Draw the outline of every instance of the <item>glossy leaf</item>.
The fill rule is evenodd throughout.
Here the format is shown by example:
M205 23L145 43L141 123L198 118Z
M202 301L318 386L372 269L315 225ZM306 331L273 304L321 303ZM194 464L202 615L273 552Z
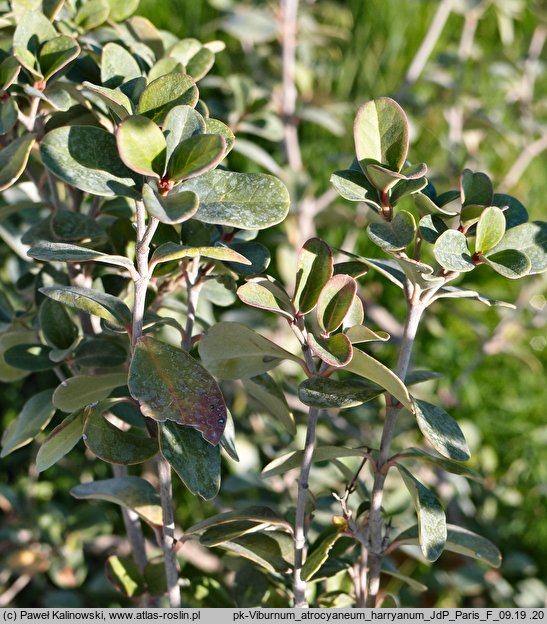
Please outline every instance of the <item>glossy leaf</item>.
M81 27L85 32L96 28L105 22L108 18L110 11L110 7L107 0L86 0L86 2L82 3L74 18L76 24Z
M477 225L475 245L476 252L486 253L496 246L502 239L505 233L506 227L505 217L502 210L496 207L488 207L482 213Z
M210 444L218 444L225 428L227 416L225 402L217 382L197 360L182 350L146 336L140 338L134 351L130 367L128 384L131 395L140 403L142 413L146 416L161 422L168 420L197 429Z
M301 576L304 581L309 581L327 560L329 555L329 553L336 542L341 536L341 531L335 531L326 536L319 544L314 546L310 553L307 556L301 571Z
M226 146L224 138L217 134L197 134L180 142L174 149L169 161L167 174L169 179L178 181L194 177L211 170L219 164L224 157Z
M148 213L163 223L170 224L176 224L187 220L194 216L199 206L199 200L197 195L191 191L177 192L162 196L155 192L150 185L146 184L143 187L143 200Z
M397 251L406 248L409 244L413 242L416 229L414 218L408 211L402 211L397 213L393 220L390 222L371 223L367 230L369 238L378 246L387 251Z
M4 361L10 366L28 371L34 372L50 370L54 366L54 362L50 358L51 347L38 344L26 344L22 343L9 348L4 353Z
M113 89L129 81L142 75L139 65L133 55L123 47L117 43L109 42L104 47L102 52L100 72L102 85L108 88Z
M153 121L141 115L132 115L125 118L119 126L116 132L116 142L121 159L128 168L142 175L160 178L164 175L166 164L166 151L167 147L165 138L161 130Z
M285 455L278 457L269 463L262 471L262 478L268 478L277 475L283 474L288 471L296 468L300 468L303 456L303 451L293 451ZM350 448L331 446L323 446L321 447L316 447L313 453L313 462L319 462L337 459L347 457L363 457L367 454L368 450L364 448Z
M40 11L23 11L20 15L18 21L17 26L13 35L13 46L14 54L22 65L36 77L42 77L37 64L37 57L39 52L39 48L47 41L56 37L57 33L55 29L48 19Z
M222 245L207 247L189 247L170 242L168 242L159 246L154 252L151 259L153 264L185 258L204 257L222 261L230 260L239 262L243 264L251 264L246 258L230 248Z
M437 261L442 267L450 271L466 272L474 269L475 265L469 251L465 235L456 230L447 230L437 238L434 248L434 254Z
M442 234L448 230L448 227L443 219L437 215L433 214L432 215L428 214L421 218L419 224L419 228L421 237L428 242L434 244L440 236Z
M291 303L288 296L283 289L266 278L257 278L247 282L238 288L237 295L242 302L253 307L271 311L281 315L289 320L293 320L294 314L291 310Z
M242 324L231 322L221 322L214 325L206 331L199 343L199 351L201 359L208 370L216 376L222 379L236 379L256 376L272 369L285 359L292 360L301 363L300 359L261 335Z
M78 329L70 317L63 305L49 298L45 298L40 307L39 316L41 332L46 342L51 346L58 349L68 349L73 345L78 336Z
M372 357L358 349L353 349L353 357L346 370L354 373L381 386L414 414L414 409L410 395L405 385L394 373Z
M154 457L158 451L158 443L156 439L136 434L130 431L123 431L112 424L102 415L109 406L108 402L96 404L85 409L85 424L83 434L85 444L89 450L102 460L112 464L132 465L142 463Z
M413 500L418 518L418 538L422 552L428 561L436 561L442 553L446 543L447 536L446 519L444 511L438 499L404 467L398 464L396 465Z
M59 409L65 412L73 412L81 408L102 400L109 396L113 389L120 386L124 386L127 382L127 373L122 372L120 373L114 373L90 375L79 375L66 379L58 386L53 395L53 404Z
M31 442L47 425L55 413L55 408L52 404L52 400L53 390L49 389L37 393L25 403L21 411L15 419L8 425L3 434L1 443L2 447L0 458L5 457L17 449L22 447Z
M289 408L284 394L281 388L267 373L243 379L243 384L249 395L265 410L281 423L288 433L295 436L296 428L293 415Z
M447 540L445 546L445 550L461 554L468 557L482 561L496 568L500 567L502 560L501 554L498 548L487 539L466 529L448 523L447 528ZM399 534L395 539L396 543L413 545L418 543L418 526L413 526Z
M473 205L490 206L493 198L493 189L491 181L487 175L480 172L474 173L468 169L464 169L460 180L461 198L462 206Z
M532 266L530 259L523 253L519 251L510 249L489 254L483 258L484 262L490 266L493 270L507 278L512 279L517 279L529 274Z
M196 217L203 222L237 227L243 229L263 229L276 224L283 220L287 214L290 202L287 188L280 180L267 174L257 173L238 173L216 170L184 182L179 188L183 191L193 191L199 196L200 204Z
M369 381L356 379L338 380L320 377L312 377L302 382L298 387L298 396L301 402L308 406L322 409L335 408L343 409L357 406L373 399L385 391L382 387Z
M170 110L166 117L162 128L167 142L167 161L168 163L175 149L180 143L189 139L194 136L204 134L208 132L205 119L195 109L190 106L184 105L174 107Z
M122 267L130 271L134 271L134 265L129 259L123 256L111 255L96 251L85 247L64 243L54 243L44 241L30 248L27 253L31 258L44 261L71 262L76 262L80 263L84 262L91 261Z
M23 172L27 164L31 149L35 141L34 135L30 134L25 134L11 142L0 151L0 191L7 189L17 181Z
M0 91L4 92L16 81L22 67L14 56L6 56L0 64Z
M333 274L333 261L331 248L325 242L317 238L311 238L303 245L298 256L294 300L294 305L297 311L303 314L310 312L316 305L323 288Z
M40 68L45 80L47 80L56 73L65 67L75 59L76 59L80 52L80 48L75 39L69 36L62 35L47 41L40 50L39 59Z
M414 399L415 413L418 425L423 435L440 454L450 459L457 461L467 461L470 457L470 453L464 436L460 428L454 419L442 408L422 400Z
M79 410L69 415L58 425L54 428L39 448L36 458L36 468L38 472L42 472L56 463L63 457L72 450L82 437L84 423L83 410Z
M244 276L255 276L265 272L269 265L271 260L270 252L267 247L254 241L231 242L229 247L249 260L250 264L228 261L227 265L238 274Z
M160 498L150 483L142 478L134 476L125 476L118 478L87 482L79 485L71 489L71 495L78 499L105 500L125 507L134 511L145 521L153 526L162 526L163 520Z
M57 286L41 288L40 292L45 295L70 307L81 310L104 319L109 322L126 327L131 326L131 313L128 307L119 299L110 294L86 288L73 286Z
M160 448L162 454L191 492L200 496L206 500L210 500L219 493L221 477L220 472L221 468L220 447L209 443L194 429L171 422L165 422L160 425Z
M40 152L44 164L50 171L64 182L92 194L111 197L117 195L135 197L135 183L132 172L124 165L119 156L115 136L101 128L90 126L68 126L55 129L46 134L40 145Z
M534 274L541 273L547 269L547 223L543 221L532 221L534 222L524 223L508 230L502 240L491 252L488 256L491 258L493 254L510 249L516 250L522 252L530 259L531 263L529 274Z
M351 343L345 334L340 333L332 335L327 338L320 337L316 337L310 334L308 337L308 343L312 352L324 362L331 366L339 368L347 365L351 360L353 353L353 348Z
M402 108L391 98L383 97L368 102L360 107L355 118L354 129L354 138L357 158L362 167L368 162L372 161L386 165L395 171L400 171L406 160L408 149L409 136L408 131L408 121Z
M160 77L148 84L139 99L138 110L139 115L143 115L158 124L162 124L170 110L176 106L183 105L194 106L198 100L198 91L194 81L190 76L179 73L172 73Z
M352 277L345 275L337 275L330 278L321 291L317 301L317 317L318 323L322 330L328 333L336 331L341 325L349 311L355 299L357 288L357 283Z
M492 206L496 206L503 209L503 213L506 221L506 229L509 230L509 229L527 222L528 220L528 212L522 203L517 199L511 195L500 193L494 193L492 201Z

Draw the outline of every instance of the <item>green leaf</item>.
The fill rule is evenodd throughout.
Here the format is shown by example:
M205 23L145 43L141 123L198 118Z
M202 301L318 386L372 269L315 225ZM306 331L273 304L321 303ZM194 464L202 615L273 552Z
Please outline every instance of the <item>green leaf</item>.
M128 168L142 175L160 178L164 175L166 164L166 153L167 147L165 138L161 130L153 121L141 115L132 115L125 118L119 126L116 132L116 142L121 159Z
M131 313L129 309L120 299L109 294L86 288L73 286L55 286L51 287L40 288L40 292L50 298L76 309L82 310L90 314L102 318L111 323L125 327L131 326Z
M97 240L106 238L106 233L103 227L95 220L85 214L77 213L66 210L58 210L51 216L50 229L54 239L66 242Z
M75 262L81 263L82 262L93 261L121 267L125 268L131 272L134 272L134 265L128 258L121 256L107 254L84 247L63 243L56 243L44 241L32 247L27 251L27 255L32 258L44 261Z
M209 528L219 526L223 524L230 524L234 522L251 522L258 525L265 524L282 527L291 532L293 527L274 511L268 507L260 505L254 505L243 509L217 514L206 519L192 526L185 530L185 535L190 535L201 534Z
M74 19L75 23L85 31L89 31L96 28L105 22L108 18L110 11L110 7L107 0L86 0L77 12Z
M156 439L121 430L107 421L103 414L110 406L108 402L101 402L85 409L85 424L83 434L85 445L98 457L104 461L113 464L129 465L142 463L154 457L158 451L158 443Z
M417 384L425 382L430 380L442 378L445 375L433 371L416 369L408 372L405 379L405 384L408 386Z
M118 22L123 22L133 14L137 9L140 0L107 0L110 7L109 19Z
M495 207L488 207L482 213L477 225L475 245L476 252L484 253L489 251L497 245L502 239L505 233L506 227L506 221L502 209Z
M77 58L80 52L80 48L75 39L69 36L62 35L49 40L42 46L39 56L39 62L40 68L45 80L47 80L52 76Z
M253 241L244 241L240 242L233 242L229 245L232 250L247 258L250 264L243 264L240 262L227 262L227 265L234 271L240 275L245 276L255 276L264 272L268 268L271 258L268 248L260 243Z
M170 224L176 224L187 220L195 215L199 206L199 199L197 195L191 191L175 192L162 197L156 193L150 185L146 184L143 187L143 200L148 213L163 223Z
M528 274L535 274L544 272L547 268L547 223L543 221L532 221L534 222L524 223L508 230L500 243L489 254L490 259L493 254L510 249L519 251L526 255L531 261L531 268Z
M349 169L347 170L338 171L331 175L330 182L337 192L346 200L360 202L365 202L377 212L380 212L380 200L378 190L371 184L366 176L360 171Z
M293 538L286 533L278 531L269 531L261 533L251 533L247 535L243 535L231 541L223 542L219 547L237 555L250 560L264 568L269 572L274 573L287 573L293 563L293 555L294 547Z
M482 561L496 568L500 567L502 559L501 554L497 547L485 538L466 529L448 523L447 528L447 539L444 550L461 554L468 557ZM418 543L418 528L416 525L404 531L395 538L396 543L413 545Z
M53 404L59 409L65 412L73 412L81 408L102 400L108 397L114 388L124 386L127 382L127 372L116 372L116 373L85 375L77 375L65 380L58 386L53 395Z
M214 526L204 532L200 537L200 543L205 546L208 547L218 546L224 542L228 542L233 539L245 534L256 531L258 528L262 528L252 521L241 520Z
M56 463L69 452L70 452L82 437L84 423L83 410L78 410L68 416L56 427L51 432L43 443L38 451L36 458L36 468L38 472L42 472Z
M506 194L494 193L492 201L492 206L496 206L504 209L503 213L506 221L506 229L508 230L518 225L525 224L528 220L528 212L522 203L513 196Z
M373 268L379 272L385 277L400 288L403 288L407 280L405 274L394 260L389 260L370 258L365 258L344 250L339 250L338 251L343 254L354 259L354 260L362 263L369 267Z
M141 96L139 100L138 109L139 114L149 118L157 124L162 124L168 112L176 106L182 105L195 106L198 100L198 91L194 81L190 76L179 73L172 73L160 77L148 84Z
M18 110L15 99L9 95L6 99L0 99L0 135L5 135L14 127L18 120Z
M420 215L438 214L448 216L454 216L458 214L457 212L444 210L443 208L439 206L429 197L424 193L419 192L413 195L414 203Z
M33 344L26 344L22 343L11 347L4 352L4 361L10 366L28 371L35 372L44 371L52 369L55 364L50 358L51 348L45 345Z
M476 300L490 307L498 306L501 307L505 307L514 309L517 307L513 304L492 299L475 291L452 286L445 286L439 290L438 298L468 298Z
M51 401L53 393L53 389L49 389L36 394L25 403L22 410L15 419L8 426L5 430L2 437L2 450L0 454L1 459L16 450L28 444L45 428L55 413L55 409Z
M0 381L7 383L13 382L26 377L29 373L20 369L16 369L10 366L5 362L4 355L9 348L15 345L37 340L35 332L26 330L23 331L13 330L0 335Z
M162 128L167 142L167 162L169 162L175 149L180 143L189 139L194 136L203 134L207 132L206 122L202 116L196 110L189 106L182 105L174 107L170 110L166 117Z
M234 226L243 229L263 229L281 222L287 214L290 202L288 190L280 180L267 174L257 173L239 173L215 170L184 182L179 188L183 191L193 191L199 196L200 204L196 218L206 223Z
M339 530L328 535L317 545L314 546L312 551L307 556L301 572L301 576L304 581L309 581L327 560L330 552L337 540L341 537L341 533Z
M7 189L17 181L25 169L31 150L35 141L34 135L30 134L26 134L11 142L0 151L0 191Z
M123 345L116 341L111 337L105 335L101 335L93 338L88 338L80 343L75 353L75 362L78 367L83 368L98 368L119 366L125 363L127 356L127 351Z
M115 43L110 42L105 45L102 52L100 72L103 86L112 89L117 87L142 75L139 65L133 55L123 47Z
M391 222L370 223L367 232L370 239L378 246L387 251L398 251L407 247L414 239L416 229L416 225L413 217L408 211L400 211Z
M125 476L117 478L84 483L72 488L71 495L78 499L91 499L108 501L125 507L134 511L145 521L153 526L162 526L163 520L160 498L151 484L144 479L134 476Z
M490 266L493 270L507 278L512 279L517 279L529 274L532 266L530 259L525 254L520 251L509 249L493 253L491 252L483 258L484 262Z
M242 324L231 322L221 322L214 325L206 331L199 343L199 350L200 356L206 368L213 374L222 379L237 379L255 376L266 372L277 366L282 360L289 359L300 364L303 362L299 358Z
M210 70L214 64L215 56L213 52L205 47L202 47L186 64L186 72L197 81L202 79Z
M132 557L127 557L121 558L117 556L109 556L106 562L105 572L108 579L113 586L124 595L130 597L137 597L141 595L145 592L145 583L142 575Z
M170 180L182 180L194 177L206 172L214 168L221 162L225 155L226 145L224 138L217 134L197 134L180 142L174 150L169 161L167 175Z
M232 249L221 245L206 247L189 247L171 242L167 242L159 246L152 255L151 264L155 264L185 258L204 257L224 261L230 260L239 262L243 264L251 264L247 259Z
M289 408L283 391L277 383L266 373L249 378L243 379L243 384L249 395L265 410L281 423L287 432L293 436L296 432L296 428L293 415Z
M382 166L374 163L363 164L365 173L375 188L385 192L396 186L399 181L407 181L422 180L422 182L426 182L424 177L427 172L427 166L423 163L408 168L399 173Z
M341 381L329 378L317 377L312 377L302 382L298 387L298 395L301 402L308 406L322 409L335 408L343 409L357 406L373 399L385 391L382 387L374 383L365 380L351 379Z
M350 306L348 311L343 320L342 327L345 334L347 329L353 326L359 326L364 320L364 307L362 302L358 295L356 295L353 300Z
M347 261L343 262L336 262L334 265L334 275L343 274L349 275L355 279L363 276L367 274L369 269L365 264L359 261Z
M136 196L134 174L124 165L119 156L115 136L101 128L90 126L68 126L55 129L46 134L40 145L40 152L44 164L50 171L64 182L86 192L102 196L110 196L120 195L134 198Z
M78 337L78 331L77 327L71 319L64 306L52 299L45 298L40 306L39 315L40 326L42 334L48 345L61 350L69 349L75 342Z
M460 179L461 199L463 206L472 205L491 206L493 195L493 189L491 181L487 175L483 173L474 173L468 169L464 169Z
M415 591L420 592L426 592L429 588L425 585L403 574L401 574L395 570L387 569L383 567L381 573L397 579L397 580L401 581L406 584ZM386 605L385 601L381 604L384 609ZM398 606L395 600L395 607ZM383 566L386 565L384 562Z
M481 475L476 471L468 467L462 463L446 459L437 455L429 453L417 448L408 448L398 453L398 458L403 461L406 459L421 461L433 464L440 467L446 471L454 474L458 474L477 481L482 481Z
M380 341L384 342L389 340L390 336L387 332L381 331L376 332L363 325L353 325L345 333L352 344L356 344L374 341Z
M414 196L427 186L428 180L423 177L418 177L420 178L400 179L392 189L390 195L390 202L393 207L403 198L410 195Z
M400 171L406 160L409 140L408 121L402 108L393 99L383 97L368 102L360 107L355 118L354 129L354 138L357 158L362 167L368 162L372 161L386 165L395 171Z
M168 420L197 429L206 441L214 445L218 444L225 428L227 416L225 402L217 382L197 360L182 350L146 336L140 338L134 351L130 367L128 384L131 395L140 403L142 414L161 422Z
M5 92L17 79L20 72L21 66L15 56L6 56L0 64L0 91Z
M351 342L344 334L340 333L327 337L329 338L317 337L310 334L308 337L308 343L312 352L324 362L334 367L340 368L346 366L351 360L353 353L353 348Z
M437 498L403 466L397 464L397 468L413 500L418 518L418 538L422 552L429 561L436 561L442 553L446 543L447 537L446 517L443 509Z
M421 237L428 242L434 244L441 235L448 230L448 227L442 218L435 214L427 214L420 219L419 224L419 228Z
M184 71L183 65L179 63L176 59L170 58L162 58L155 63L152 67L148 73L148 80L152 81L160 77L173 72L180 73Z
M14 54L22 65L36 77L41 78L41 74L37 66L37 58L41 45L47 41L56 37L57 33L55 29L48 19L40 11L23 11L20 15L18 21L17 26L13 35L13 46Z
M206 500L210 500L218 494L220 487L221 476L220 472L221 468L220 447L212 445L205 441L198 431L172 422L166 422L160 425L160 448L162 454L191 492L200 496Z
M212 118L208 117L205 121L206 127L206 132L210 134L217 134L221 136L225 139L226 145L225 157L231 151L234 145L235 141L235 137L233 133L229 127L225 124L219 120Z
M305 242L298 255L294 302L295 309L302 314L310 312L316 305L323 288L333 274L333 260L331 248L322 239L312 238Z
M378 384L386 390L409 410L414 414L414 407L408 390L404 384L394 373L372 357L358 349L353 349L353 357L346 369L371 381Z
M324 332L330 333L339 328L350 309L355 298L357 290L357 283L352 277L345 275L335 275L329 279L320 292L317 302L317 316L318 324Z
M467 240L464 234L456 230L447 230L438 237L435 244L433 252L436 259L442 267L450 271L466 272L474 269L475 265L470 254L467 244Z
M460 428L454 419L443 409L425 401L414 399L415 412L417 423L423 435L440 454L450 459L457 461L467 461L470 457L470 453L464 436Z
M300 468L304 453L303 451L293 451L285 455L278 457L269 463L263 470L261 475L263 479L278 475L283 474L288 471L296 468ZM333 460L346 457L363 457L367 455L369 449L361 448L350 448L331 446L315 447L312 460L314 462L319 462Z
M253 307L274 312L290 320L294 319L294 314L291 308L291 303L287 294L280 286L266 278L255 278L247 282L238 288L237 295L242 302Z

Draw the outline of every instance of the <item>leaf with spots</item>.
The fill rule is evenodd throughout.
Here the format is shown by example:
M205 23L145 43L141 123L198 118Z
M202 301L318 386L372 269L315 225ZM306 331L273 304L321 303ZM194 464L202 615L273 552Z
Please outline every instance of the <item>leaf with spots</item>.
M227 417L225 402L217 382L198 361L184 351L175 347L146 336L141 338L137 344L130 366L128 384L131 395L140 403L143 414L160 422L171 421L197 429L206 441L215 445L219 443L225 428Z

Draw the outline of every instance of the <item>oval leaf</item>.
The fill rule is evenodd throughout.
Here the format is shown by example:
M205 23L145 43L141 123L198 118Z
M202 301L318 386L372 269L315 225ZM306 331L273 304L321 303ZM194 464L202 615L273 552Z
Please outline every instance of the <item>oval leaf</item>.
M339 328L350 309L355 298L357 290L357 283L353 278L347 275L336 275L331 277L320 292L317 302L317 318L319 325L324 332L330 333Z
M165 422L160 425L160 448L162 454L191 492L200 496L207 501L213 498L219 493L221 477L220 472L221 466L220 447L208 443L196 430L171 422Z
M475 266L469 251L466 238L464 234L456 230L447 230L437 238L434 248L434 255L438 263L444 268L450 271L465 272L473 270Z
M461 200L464 207L468 205L490 206L493 198L493 189L491 180L486 174L479 172L474 174L470 169L465 169L462 174L460 180Z
M216 381L198 361L182 350L149 337L141 337L137 343L130 366L128 384L131 394L140 404L144 415L162 422L168 420L197 429L206 441L215 445L219 443L226 425L227 415L224 399Z
M497 207L488 207L482 213L477 225L475 245L476 252L484 253L495 247L502 239L505 233L506 227L506 221L502 210Z
M160 77L148 84L139 99L138 110L139 115L143 115L158 124L162 124L168 112L176 106L182 105L195 106L198 100L198 91L194 81L190 76L180 73L171 73Z
M331 248L323 240L316 238L312 238L305 242L298 255L294 302L295 309L302 314L306 314L314 308L317 303L321 291L333 274L333 260Z
M183 258L192 258L201 256L223 261L232 260L244 264L250 264L250 261L232 249L221 245L208 247L189 247L171 242L168 242L161 245L154 251L151 261L152 265L163 262L166 262Z
M25 169L35 138L32 134L25 134L10 143L0 151L0 192L13 185L19 178Z
M86 406L102 400L109 396L112 390L127 383L127 373L123 372L121 373L112 373L96 375L78 375L64 381L58 386L53 395L53 404L59 409L65 412L72 412Z
M176 147L182 142L194 136L206 133L207 129L206 122L200 113L190 106L182 105L174 107L170 110L166 117L162 128L167 142L167 162L169 162Z
M484 262L490 266L493 270L507 278L512 279L517 279L529 274L532 264L529 258L523 253L517 250L507 249L507 250L491 253L487 256L483 258Z
M400 211L391 222L371 223L367 231L369 238L377 245L386 251L398 251L403 249L410 245L414 239L416 229L416 225L413 217L408 211Z
M197 134L180 142L174 150L169 161L167 175L169 179L177 181L192 178L212 169L221 162L224 157L226 149L226 144L224 138L217 134Z
M516 226L507 231L503 239L491 252L488 257L491 258L493 254L510 249L520 251L530 259L531 267L529 274L534 274L541 273L547 269L547 223L543 221L534 221Z
M164 175L166 164L166 151L167 147L165 138L161 130L153 121L141 115L132 115L125 118L119 126L116 132L116 142L121 159L127 167L140 174L160 178Z
M132 54L123 47L113 42L109 42L104 46L101 59L101 81L104 87L113 89L133 79L140 77L142 73L136 60Z
M311 377L300 384L298 388L298 394L300 401L306 405L322 409L333 408L345 409L357 406L371 400L384 392L382 387L370 381L350 379L341 381L329 378L317 377Z
M289 408L283 391L280 387L268 374L264 374L249 378L243 379L243 385L251 397L264 409L280 422L287 431L293 436L296 432L294 418Z
M84 417L83 410L79 410L67 416L57 427L55 427L42 444L36 456L36 468L38 472L42 472L56 463L69 452L70 452L82 437L84 422Z
M242 302L250 306L271 311L283 316L289 320L293 320L295 314L291 309L291 302L286 292L279 286L265 278L257 278L257 279L249 281L238 288L237 295Z
M340 368L346 366L351 360L353 353L353 348L351 342L344 334L340 333L328 337L328 338L318 337L308 334L308 343L312 352L324 362L334 367Z
M183 222L195 215L199 205L199 198L195 193L188 191L171 193L165 196L161 196L155 192L150 185L145 184L143 188L143 200L148 213L163 223L170 224L175 224Z

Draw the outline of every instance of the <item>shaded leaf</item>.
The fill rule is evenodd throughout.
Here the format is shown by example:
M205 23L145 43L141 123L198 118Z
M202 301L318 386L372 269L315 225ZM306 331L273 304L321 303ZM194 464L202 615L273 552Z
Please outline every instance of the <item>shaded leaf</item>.
M519 251L511 249L488 254L487 256L483 257L484 262L490 266L493 270L507 278L512 279L517 279L529 274L532 266L529 258L523 253Z
M278 457L269 463L262 471L262 478L267 478L284 473L295 468L300 468L303 457L303 451L293 451L285 455ZM367 455L369 449L363 448L354 448L356 449L332 446L315 447L312 462L318 462L347 457L363 457Z
M0 91L6 91L17 79L20 72L21 66L15 56L6 56L0 64Z
M466 168L462 174L460 179L461 199L463 206L472 205L490 206L493 198L493 189L491 181L487 175L481 172L475 173Z
M93 338L88 338L80 343L75 353L75 362L78 367L83 368L98 368L119 366L125 363L127 356L127 349L119 342L105 335L101 335Z
M398 464L396 465L413 500L418 518L418 538L422 552L429 561L434 561L438 559L444 549L447 537L447 531L445 513L438 499L404 467Z
M33 134L26 134L11 142L0 151L0 192L6 189L17 181L25 169L35 138Z
M107 0L86 0L81 6L77 12L74 19L75 23L81 27L84 31L88 31L98 27L107 20L110 12L110 7Z
M531 260L531 268L528 274L535 274L543 272L547 269L547 223L543 221L532 221L534 222L524 223L508 230L502 240L495 248L490 251L489 258L493 254L510 249L516 250L525 254Z
M332 252L327 243L318 238L312 238L305 242L299 253L297 261L297 268L294 299L293 298L295 309L302 314L310 312L316 305L323 288L333 274L333 263Z
M337 275L330 278L321 290L317 302L317 317L318 323L322 330L328 333L332 332L339 328L349 311L355 298L357 290L357 283L352 277L345 275Z
M251 397L264 409L281 423L288 433L295 436L296 428L293 415L288 406L284 393L280 387L268 374L264 373L250 378L243 379L243 385Z
M434 244L440 236L442 234L448 230L448 227L443 219L437 215L433 214L432 215L428 214L421 218L419 224L419 228L421 237L428 242Z
M165 196L161 196L154 191L150 185L146 184L143 187L143 200L148 213L163 223L170 224L175 224L183 222L195 215L199 206L199 200L197 195L190 191L179 192L171 193Z
M106 264L123 267L130 271L134 271L134 265L129 259L123 256L111 255L96 251L85 247L64 243L56 243L44 241L28 249L27 254L32 258L44 261L75 262L81 263L82 262L93 261Z
M244 521L252 522L255 524L266 524L283 527L292 533L292 526L285 520L269 507L258 505L249 506L241 509L214 515L186 529L185 534L190 535L199 534L211 527L233 522Z
M13 46L14 54L22 65L33 74L34 77L42 77L37 64L37 57L41 46L47 41L57 36L56 30L47 18L39 11L34 11L22 11L19 16L18 23L13 35Z
M427 370L423 370L417 369L408 372L405 379L405 384L408 386L425 382L434 379L442 378L444 376L443 374Z
M330 365L338 368L346 366L351 360L353 353L353 348L351 343L344 333L332 335L327 338L319 337L308 334L308 344L312 352L324 362Z
M380 200L378 190L373 186L362 172L351 169L338 171L331 175L330 182L337 192L345 199L352 201L361 201L365 202L369 205L378 213L380 209Z
M18 109L14 98L9 96L8 97L0 100L0 135L5 135L14 127L18 120Z
M218 546L224 549L239 556L250 560L264 568L271 573L287 573L290 569L293 563L293 548L294 550L293 538L285 532L275 531L267 531L269 532L253 533L243 535L231 541L224 542Z
M65 412L72 412L86 406L102 400L109 396L113 389L120 386L124 386L127 382L127 372L121 372L119 373L98 374L90 375L77 375L65 380L58 386L53 395L53 404L59 409Z
M301 571L301 576L304 581L309 581L327 560L329 555L329 553L336 542L341 537L341 533L339 530L328 535L317 545L316 544L307 556Z
M78 499L92 499L109 501L135 511L142 519L153 526L159 526L163 525L163 519L160 498L151 484L144 479L134 476L125 476L117 478L83 483L71 489L71 495Z
M54 428L39 448L36 458L36 468L38 472L42 472L56 463L69 452L70 452L82 437L84 423L83 410L79 410L69 415L58 425Z
M420 215L433 215L438 214L448 216L454 216L459 213L455 211L450 211L446 210L439 205L425 193L418 192L413 195L414 204L416 207Z
M527 222L528 220L528 212L522 203L517 199L511 195L499 193L494 193L492 201L492 206L496 206L504 209L503 213L506 221L506 229L509 230L509 229Z
M168 420L197 429L210 444L218 444L225 428L227 416L225 402L217 382L197 360L182 350L146 336L140 338L134 351L129 371L128 385L131 395L140 403L142 414L161 422Z
M216 170L188 180L179 186L180 191L193 191L199 196L200 204L196 218L206 223L234 226L243 229L263 229L276 224L283 220L287 214L290 202L287 188L280 180L267 174L257 173L238 173Z
M422 433L435 449L442 455L456 461L467 461L470 457L470 453L464 436L460 428L454 419L442 408L422 400L414 399L415 413L418 425Z
M142 595L145 591L145 582L139 569L132 557L127 557L109 556L106 562L105 569L107 578L114 587L124 595L130 597L136 597Z
M229 245L231 249L245 257L251 264L236 262L226 262L229 267L240 275L247 276L255 276L265 271L270 264L271 258L268 248L260 243L252 241L245 241L241 242L234 242Z
M45 80L47 80L57 72L64 68L78 56L80 52L80 48L75 39L69 36L62 35L47 41L40 50L39 59L40 68Z
M9 348L4 353L4 361L10 366L24 370L34 372L44 371L49 370L54 367L54 363L50 358L51 347L38 344L28 344L22 343Z
M341 381L329 378L317 377L312 377L302 382L298 387L298 394L300 401L306 405L322 409L335 407L341 409L355 407L373 399L384 392L383 387L365 380L351 379Z
M68 349L73 345L78 336L78 331L77 327L71 319L64 306L52 299L45 298L40 307L39 314L40 326L42 334L45 340L49 345L58 349Z
M427 452L417 448L409 448L398 453L398 458L402 460L407 459L423 461L433 464L440 467L448 472L461 475L468 478L478 481L482 481L481 475L476 471L468 467L462 463L450 460L444 458Z
M220 472L221 467L220 448L209 443L194 429L180 425L174 422L165 422L160 425L160 449L162 454L191 492L200 496L207 501L218 495L221 477Z

